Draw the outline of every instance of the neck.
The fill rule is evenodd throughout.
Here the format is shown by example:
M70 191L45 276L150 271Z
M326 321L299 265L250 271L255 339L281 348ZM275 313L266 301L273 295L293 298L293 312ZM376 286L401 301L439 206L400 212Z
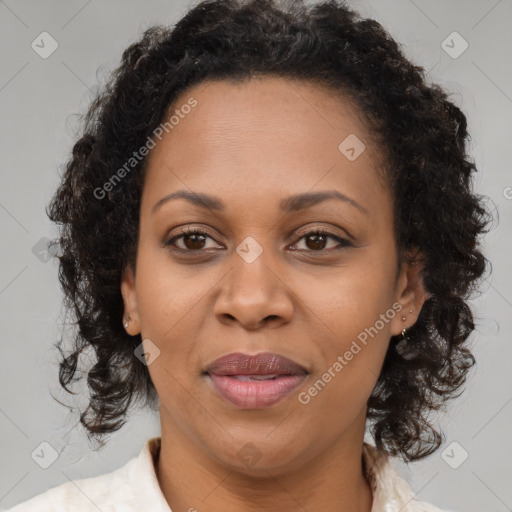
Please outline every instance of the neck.
M257 473L248 474L238 468L221 463L198 443L194 443L168 418L164 418L161 410L162 424L161 447L156 469L160 487L173 512L219 512L232 509L241 512L295 512L302 509L311 512L372 512L372 490L363 473L362 452L364 429L364 416L361 430L353 429L321 453L297 466L266 468Z

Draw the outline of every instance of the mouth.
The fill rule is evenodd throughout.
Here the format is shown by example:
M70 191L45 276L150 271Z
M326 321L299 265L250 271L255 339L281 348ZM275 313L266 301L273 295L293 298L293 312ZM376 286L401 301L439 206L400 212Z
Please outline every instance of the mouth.
M256 409L268 407L280 401L288 395L303 382L309 373L305 368L292 360L280 355L266 352L251 356L246 354L238 353L233 353L218 359L208 366L204 373L212 385L214 390L233 405L246 409Z

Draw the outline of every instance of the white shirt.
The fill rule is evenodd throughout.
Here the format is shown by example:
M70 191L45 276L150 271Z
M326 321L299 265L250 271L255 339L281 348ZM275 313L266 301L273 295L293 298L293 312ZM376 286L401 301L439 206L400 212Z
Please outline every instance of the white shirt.
M172 512L159 486L154 464L160 449L160 437L155 437L146 441L139 454L114 471L94 477L75 480L71 482L66 482L11 508L7 512L99 512L146 512ZM364 442L363 449L364 468L373 493L373 503L371 512L445 512L425 502L416 501L413 491L407 482L399 476L390 464L387 454L380 453L371 445Z

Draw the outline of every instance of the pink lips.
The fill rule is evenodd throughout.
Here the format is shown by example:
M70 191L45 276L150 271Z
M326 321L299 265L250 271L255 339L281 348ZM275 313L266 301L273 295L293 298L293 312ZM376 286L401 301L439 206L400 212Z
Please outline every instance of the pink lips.
M227 400L238 407L254 409L267 407L281 400L300 384L306 377L308 373L304 367L285 357L272 353L266 352L252 356L240 353L233 353L218 359L208 366L206 371L215 389Z

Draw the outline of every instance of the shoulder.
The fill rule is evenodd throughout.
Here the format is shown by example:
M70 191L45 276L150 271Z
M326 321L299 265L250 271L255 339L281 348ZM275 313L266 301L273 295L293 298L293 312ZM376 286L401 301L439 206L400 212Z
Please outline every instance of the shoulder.
M54 487L49 490L17 505L4 512L99 512L109 512L120 511L127 512L141 510L150 501L158 501L160 491L154 470L152 458L152 451L157 445L158 437L147 441L138 456L131 459L125 464L116 470L95 477L73 480Z
M391 466L388 454L380 452L373 446L364 442L363 449L363 457L365 473L373 491L373 501L372 512L376 511L397 512L452 512L452 511L441 509L429 503L417 500L415 494L407 481L400 477L393 467Z

